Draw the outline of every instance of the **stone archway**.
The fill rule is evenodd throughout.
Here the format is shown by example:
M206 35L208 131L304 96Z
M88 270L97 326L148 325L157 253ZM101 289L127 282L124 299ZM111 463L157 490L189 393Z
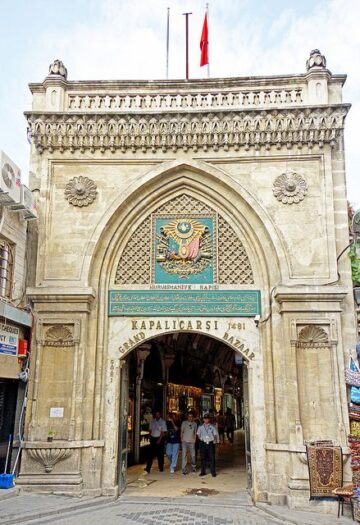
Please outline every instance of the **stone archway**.
M146 488L142 474L146 459L140 434L141 412L150 406L153 410L160 411L165 419L166 410L184 411L185 389L191 390L191 408L199 416L209 410L218 410L225 407L231 408L238 419L238 428L242 427L236 435L235 446L226 446L222 453L226 455L219 460L221 475L226 474L221 484L225 483L223 490L236 493L251 488L251 455L246 453L246 441L250 436L247 370L254 358L248 359L243 354L240 363L235 358L235 349L224 340L201 332L190 332L183 330L158 333L137 344L130 350L124 354L121 360L119 434L118 468L119 488L121 493L127 486L127 481ZM188 488L181 475L181 461L178 461L176 472L180 477L170 479L156 476L156 468L152 474L159 492L152 494L182 495L184 489ZM148 360L154 363L159 352L164 363L165 372L163 377L159 378L158 373L161 367L157 366L152 372L147 365ZM228 388L222 388L215 380L220 378L219 371L230 381ZM178 406L174 405L174 387L178 392ZM202 404L199 393L201 389L206 406ZM127 432L129 417L131 422L131 431ZM170 375L168 370L172 364L175 368ZM152 400L149 392L150 384L154 396ZM249 423L241 427L245 419ZM128 456L130 450L130 471ZM211 405L207 404L212 397ZM186 370L186 377L182 374ZM145 395L142 389L143 382Z
M144 318L138 313L135 317L112 313L108 319L110 291L130 291L136 288L143 290L151 289L151 279L147 270L138 277L132 270L124 280L119 270L127 252L136 251L137 243L131 244L136 231L141 230L144 236L151 234L152 230L148 223L150 215L164 208L168 214L184 199L189 203L204 208L197 213L213 213L217 227L221 227L221 237L231 236L228 250L235 245L247 270L231 271L232 265L226 269L224 258L221 282L215 282L214 289L259 290L266 296L273 281L279 279L278 257L282 255L282 248L276 249L267 228L257 212L250 206L251 198L247 200L233 188L226 184L234 181L226 180L226 174L210 166L209 173L205 172L203 163L196 162L196 167L175 163L176 166L151 169L155 179L145 181L142 187L138 185L135 191L112 215L103 227L93 258L90 281L99 292L97 308L89 314L98 327L95 333L97 349L96 364L96 387L94 428L95 434L104 438L103 471L103 494L113 494L116 489L116 467L114 463L114 444L118 439L114 429L119 416L119 383L121 358L138 345L159 334L185 329L198 333L203 333L222 340L249 361L249 401L254 432L256 458L253 464L253 490L255 499L262 493L266 492L265 443L266 424L265 419L264 348L268 327L264 326L260 337L252 317L239 317L238 313L212 314L208 317L197 314L154 314L150 320L148 312ZM140 270L152 261L145 249L147 259L137 266ZM265 246L272 261L272 266L268 265L264 252ZM233 273L239 283L234 285ZM188 215L192 211L187 209L184 213ZM237 261L235 249L234 266ZM143 328L139 321L145 323Z

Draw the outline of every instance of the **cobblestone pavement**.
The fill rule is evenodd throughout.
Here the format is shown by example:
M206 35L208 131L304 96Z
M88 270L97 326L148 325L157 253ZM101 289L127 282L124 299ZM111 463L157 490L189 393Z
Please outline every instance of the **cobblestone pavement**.
M279 507L263 505L261 509L246 503L240 504L234 500L227 501L205 497L159 498L131 498L123 496L116 500L109 498L70 498L62 496L50 496L31 494L23 494L4 501L0 499L0 525L30 525L34 524L43 525L138 525L291 525L349 525L354 522L346 517L338 519L335 514L325 514L290 510L285 507Z
M108 525L220 525L247 525L288 524L289 522L277 519L254 507L246 506L242 507L229 505L223 506L211 503L207 504L194 501L185 503L172 500L158 504L151 501L147 502L141 501L128 501L121 499L97 507L66 510L59 509L58 513L29 520L25 519L16 520L16 524L29 524L83 525L97 525L104 523ZM0 523L10 523L6 518L4 522L0 516Z

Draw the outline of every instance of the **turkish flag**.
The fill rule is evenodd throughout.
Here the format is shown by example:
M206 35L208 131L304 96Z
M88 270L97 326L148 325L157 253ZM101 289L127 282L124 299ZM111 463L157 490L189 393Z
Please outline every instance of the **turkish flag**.
M209 64L208 49L208 31L207 14L205 14L200 43L201 55L200 63L200 67L205 66L203 65Z

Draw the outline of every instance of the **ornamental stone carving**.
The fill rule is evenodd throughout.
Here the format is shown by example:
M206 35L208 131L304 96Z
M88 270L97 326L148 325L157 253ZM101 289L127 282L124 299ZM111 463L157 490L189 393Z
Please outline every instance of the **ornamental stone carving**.
M56 346L60 347L69 346L74 346L74 340L73 335L71 331L67 326L61 325L55 325L48 328L45 334L44 341L45 346Z
M330 345L328 336L324 329L318 326L314 325L308 325L303 328L300 332L297 339L296 343L296 347L301 348L329 348Z
M71 449L55 448L38 448L34 449L28 449L28 453L32 459L42 464L44 467L46 473L50 473L58 462L62 461L68 458L71 454Z
M62 77L65 81L67 78L67 70L62 61L58 59L51 63L49 67L49 71L48 75L49 77L53 76Z
M74 206L82 207L90 205L94 201L96 197L97 192L97 188L95 184L92 180L87 177L79 176L80 177L75 177L68 182L65 188L64 194L66 199Z
M315 70L320 69L325 69L326 67L326 60L325 56L321 54L321 52L317 49L315 49L310 52L310 56L308 60L306 62L306 67L307 71Z
M27 114L30 135L39 153L45 150L51 152L55 150L75 152L96 151L139 151L146 152L188 150L217 151L221 148L225 151L232 149L237 152L240 148L256 150L285 147L289 149L306 147L311 148L316 145L321 148L327 143L334 148L342 137L345 117L349 108L328 108L321 109L300 108L275 110L251 111L236 111L194 114L190 113L169 113L140 115L136 114L44 114L32 112Z
M303 200L307 192L307 184L304 178L297 174L293 172L287 172L277 177L274 182L273 187L273 193L277 200L278 200L285 204L289 204L298 203Z

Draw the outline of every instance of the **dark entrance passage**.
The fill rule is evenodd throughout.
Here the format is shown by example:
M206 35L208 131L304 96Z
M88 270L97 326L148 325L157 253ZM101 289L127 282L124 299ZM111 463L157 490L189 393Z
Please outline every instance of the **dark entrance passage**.
M120 438L121 464L120 488L132 494L151 495L187 495L198 486L215 491L221 486L221 492L231 494L250 487L250 459L248 419L247 367L241 355L222 342L202 334L176 332L155 338L140 346L130 353L122 365L121 412L127 416L121 418ZM171 412L179 428L190 411L197 426L202 423L204 414L209 414L211 423L219 430L219 442L216 446L217 478L199 477L200 456L196 445L197 472L189 472L185 476L182 471L182 452L180 451L174 473L170 472L170 461L165 457L164 472L160 472L155 458L150 474L144 473L145 464L150 452L149 428L155 412L160 412L165 422L168 418Z

